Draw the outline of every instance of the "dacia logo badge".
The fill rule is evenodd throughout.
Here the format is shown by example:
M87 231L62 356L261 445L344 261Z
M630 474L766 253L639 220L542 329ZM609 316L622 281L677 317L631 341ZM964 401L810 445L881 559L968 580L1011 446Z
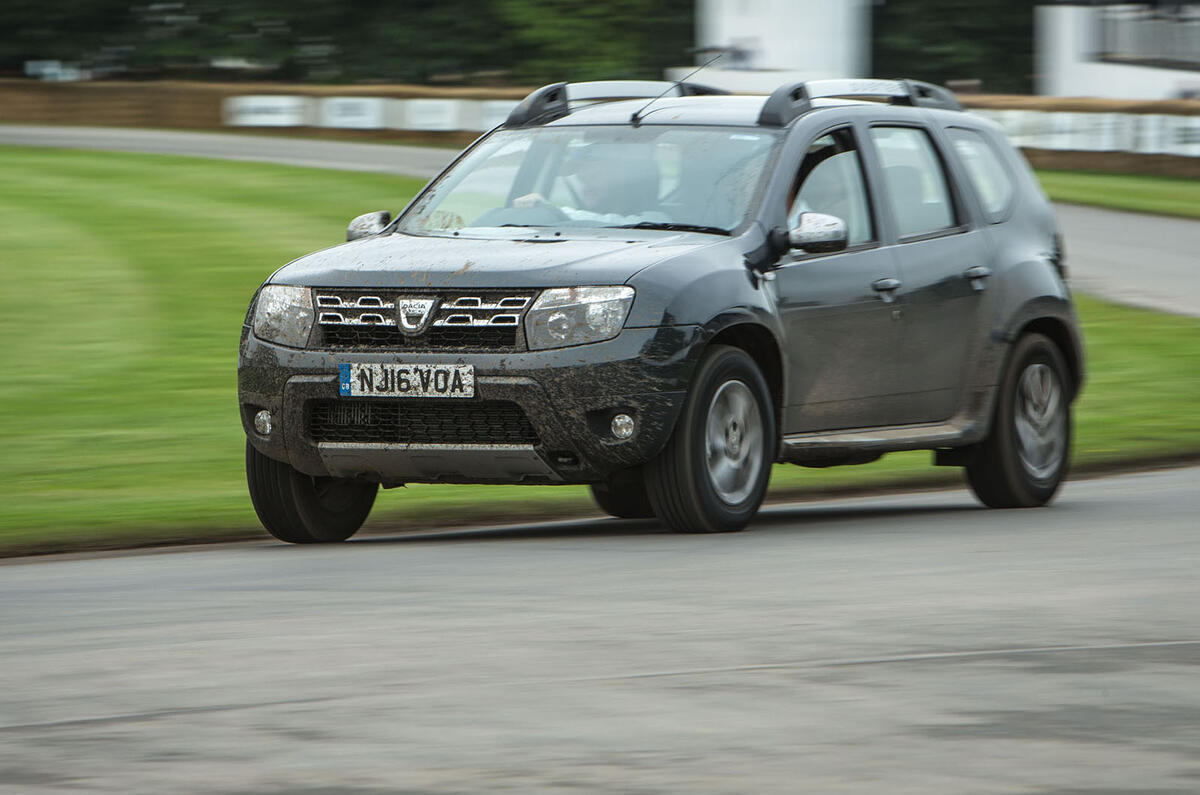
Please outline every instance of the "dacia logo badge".
M401 332L407 335L417 335L423 333L433 316L433 309L437 302L435 298L409 298L405 299L399 299L397 303L399 328Z

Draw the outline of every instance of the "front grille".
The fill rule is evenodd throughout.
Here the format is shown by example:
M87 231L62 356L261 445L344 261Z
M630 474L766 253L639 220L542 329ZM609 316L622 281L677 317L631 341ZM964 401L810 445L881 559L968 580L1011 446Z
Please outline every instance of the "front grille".
M521 321L534 300L531 294L510 291L430 292L349 290L317 288L314 292L317 312L318 346L337 349L436 350L514 350L522 347ZM419 330L405 333L402 315L408 302L432 301L431 313ZM418 311L407 319L419 318L424 314Z
M439 350L446 349L469 350L511 350L517 347L517 334L514 328L475 328L465 329L438 327L429 329L422 335L415 337L406 336L394 326L364 326L328 325L321 328L322 339L325 347L341 349L362 348L396 350Z
M539 438L520 405L508 401L427 399L340 399L310 401L307 407L307 429L313 442L401 443L417 444L539 444Z

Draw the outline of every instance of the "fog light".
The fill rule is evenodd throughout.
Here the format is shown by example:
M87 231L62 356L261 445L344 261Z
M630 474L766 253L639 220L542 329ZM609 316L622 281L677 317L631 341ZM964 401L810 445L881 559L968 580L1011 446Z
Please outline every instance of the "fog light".
M266 410L260 410L255 415L253 424L257 433L264 436L268 436L271 432L273 428L272 420L272 416L270 412Z
M633 418L627 414L622 413L614 416L611 422L611 431L614 437L621 440L625 440L631 438L634 432L635 426Z

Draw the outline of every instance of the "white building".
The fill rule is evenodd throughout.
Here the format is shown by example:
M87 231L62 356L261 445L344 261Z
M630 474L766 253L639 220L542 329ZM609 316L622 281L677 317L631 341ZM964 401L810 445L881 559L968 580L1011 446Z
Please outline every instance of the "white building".
M871 0L696 0L696 42L701 49L711 48L712 54L701 53L699 63L722 49L727 53L693 79L697 82L740 92L770 91L786 81L868 76L870 68L870 30ZM691 68L668 69L667 77L680 80Z
M1041 0L1035 10L1035 92L1046 95L1146 99L1200 96L1200 0L1113 3L1106 0ZM696 41L701 50L697 64L721 50L726 54L693 79L698 82L738 92L767 92L787 81L870 76L871 20L872 0L696 0ZM680 67L666 71L669 79L681 79L695 67Z
M1164 99L1200 95L1200 3L1129 3L1065 2L1040 5L1036 9L1036 90L1039 94L1059 96L1086 96L1133 99Z

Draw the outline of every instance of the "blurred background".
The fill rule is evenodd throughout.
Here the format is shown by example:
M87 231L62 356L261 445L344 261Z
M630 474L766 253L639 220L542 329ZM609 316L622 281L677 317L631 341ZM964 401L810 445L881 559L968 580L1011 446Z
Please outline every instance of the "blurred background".
M12 0L0 8L0 76L62 81L99 80L222 80L352 84L392 82L466 86L539 84L550 81L623 77L660 78L667 68L725 53L716 70L799 71L808 79L832 76L900 75L997 93L1085 95L1155 99L1194 96L1200 91L1200 12L1193 2L1120 3L1034 0L847 0L835 4L813 0L519 0L363 1L354 3L203 0L133 4L123 0L64 0L49 6L28 0Z
M1200 4L930 0L515 0L426 2L226 0L133 3L123 0L8 1L0 5L0 261L4 286L0 397L0 552L243 537L259 533L243 484L234 372L239 330L248 300L262 280L288 259L341 240L349 218L374 209L399 210L453 152L499 122L529 89L548 82L614 78L679 78L719 55L693 80L739 92L764 93L787 81L856 76L909 77L951 86L970 109L999 121L1034 164L1050 196L1059 201L1089 347L1092 377L1080 408L1076 462L1093 469L1200 456L1194 411L1200 400L1200 303L1193 280L1200 198ZM421 486L384 494L368 529L387 530L453 520L592 515L585 489ZM781 468L775 476L775 496L908 483L942 483L957 476L915 454L890 456L870 466L818 471Z
M845 0L836 4L813 0L519 0L363 1L354 3L203 0L134 4L121 0L67 0L52 4L13 0L0 9L0 76L58 80L259 80L313 83L393 82L468 86L538 84L559 79L588 80L615 76L657 78L668 68L724 51L720 70L800 71L808 80L828 76L903 75L939 83L952 80L994 93L1032 93L1157 98L1193 96L1200 90L1200 13L1194 3L1039 2L1032 0ZM1129 66L1151 67L1151 72L1122 69Z

